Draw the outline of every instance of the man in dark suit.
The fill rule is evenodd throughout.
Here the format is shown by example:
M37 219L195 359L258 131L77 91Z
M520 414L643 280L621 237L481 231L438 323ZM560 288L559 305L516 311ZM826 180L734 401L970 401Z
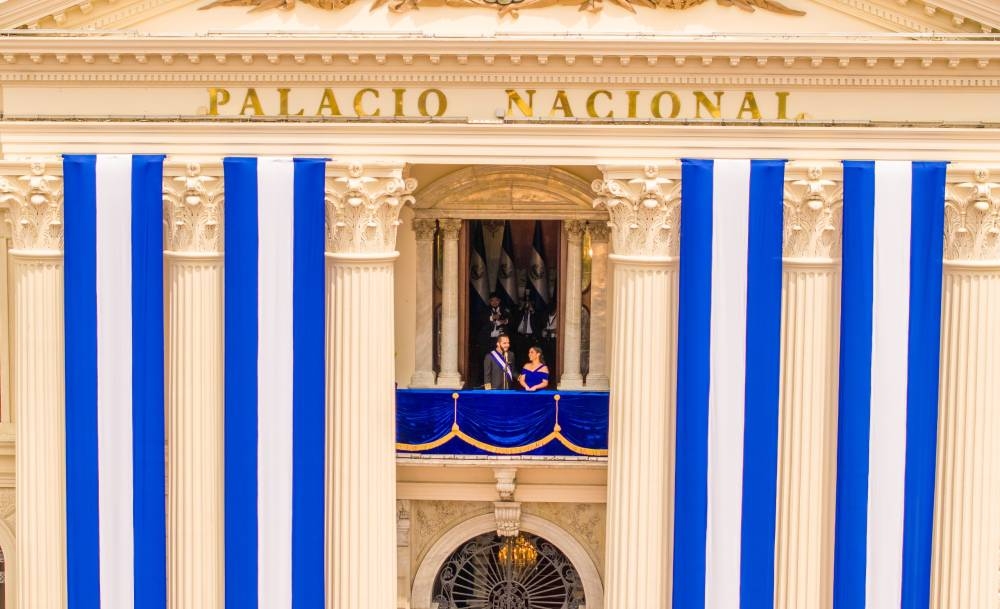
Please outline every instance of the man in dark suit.
M488 352L484 358L483 364L484 374L484 389L513 389L517 388L516 375L516 370L512 352L510 350L510 338L505 334L501 334L497 337L495 349Z

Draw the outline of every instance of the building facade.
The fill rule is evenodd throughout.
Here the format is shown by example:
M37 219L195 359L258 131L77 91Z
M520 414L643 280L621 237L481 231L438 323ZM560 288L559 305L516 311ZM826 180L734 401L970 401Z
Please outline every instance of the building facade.
M0 126L0 401L0 544L5 564L4 606L32 609L66 608L65 396L62 154L166 154L163 182L166 343L167 598L170 609L225 607L223 461L224 156L327 156L327 223L368 227L350 233L328 230L326 514L327 542L327 606L336 609L429 609L461 594L442 574L475 561L459 551L499 530L523 532L562 577L552 585L566 607L621 609L669 607L673 584L681 159L785 159L780 404L773 595L775 608L833 607L844 182L843 160L946 161L941 356L930 604L937 609L1000 609L1000 316L1000 10L985 0L694 0L346 1L12 0L0 4L2 115ZM476 228L483 234L490 288L496 284L505 221L510 221L520 250L529 250L531 226L543 226L551 294L559 325L549 350L559 391L608 393L609 442L604 451L568 455L446 454L390 449L396 389L455 391L476 385L477 329L470 319ZM334 447L352 437L371 438L355 459L338 456ZM526 269L513 277L521 294L532 280ZM466 597L497 582L472 579ZM351 418L372 408L386 416Z

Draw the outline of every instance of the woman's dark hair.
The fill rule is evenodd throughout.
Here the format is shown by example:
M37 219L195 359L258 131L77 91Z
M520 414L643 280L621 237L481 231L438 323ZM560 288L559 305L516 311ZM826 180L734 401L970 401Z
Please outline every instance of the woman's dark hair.
M540 346L536 345L532 345L528 350L534 350L538 353L539 357L539 363L546 364L543 350Z

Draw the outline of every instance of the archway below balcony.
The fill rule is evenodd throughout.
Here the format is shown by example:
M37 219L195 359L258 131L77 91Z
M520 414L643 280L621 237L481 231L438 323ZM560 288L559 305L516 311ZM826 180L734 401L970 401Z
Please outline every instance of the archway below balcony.
M496 519L491 513L469 519L447 531L427 551L418 568L411 589L411 609L432 609L435 581L441 569L456 550L471 539L496 530ZM545 539L557 548L570 562L580 578L586 599L586 609L603 609L603 585L597 567L584 547L567 531L546 519L530 514L521 514L520 529L525 532Z

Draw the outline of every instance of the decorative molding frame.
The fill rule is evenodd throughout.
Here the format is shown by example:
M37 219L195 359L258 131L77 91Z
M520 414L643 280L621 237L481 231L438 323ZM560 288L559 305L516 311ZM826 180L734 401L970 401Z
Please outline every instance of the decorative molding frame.
M496 521L492 513L471 518L452 528L436 540L425 554L416 572L411 590L410 603L411 609L430 609L434 580L441 567L451 554L464 542L480 534L496 531ZM544 538L565 554L579 574L584 587L587 609L603 609L603 584L597 568L588 552L573 536L557 525L536 515L522 513L520 525L521 530Z

